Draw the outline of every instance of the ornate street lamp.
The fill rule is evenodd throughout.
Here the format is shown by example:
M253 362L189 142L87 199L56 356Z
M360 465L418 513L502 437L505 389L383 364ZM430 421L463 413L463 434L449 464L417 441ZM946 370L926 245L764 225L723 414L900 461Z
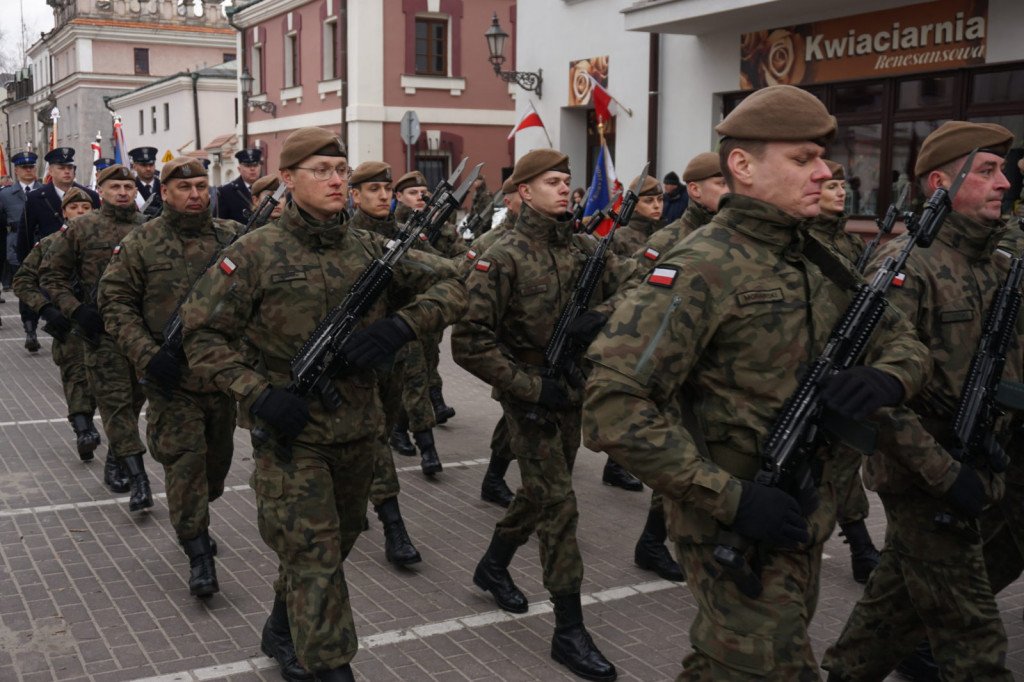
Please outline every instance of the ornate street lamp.
M276 105L272 102L261 100L251 100L253 86L255 79L249 72L247 68L244 68L242 74L239 78L241 83L243 102L244 106L253 107L257 108L266 113L276 117Z
M505 42L509 35L501 28L496 12L490 27L485 33L490 55L489 60L493 66L496 74L506 83L514 82L527 91L535 91L539 99L542 97L541 87L542 83L542 70L540 69L536 72L502 71L501 67L505 60L503 54Z

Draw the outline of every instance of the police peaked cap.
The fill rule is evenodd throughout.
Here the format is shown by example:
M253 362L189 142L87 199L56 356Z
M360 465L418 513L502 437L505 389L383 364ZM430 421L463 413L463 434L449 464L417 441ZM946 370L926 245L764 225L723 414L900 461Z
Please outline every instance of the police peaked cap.
M18 166L34 166L38 160L38 156L34 152L28 151L23 151L13 155L12 160L13 165Z
M715 129L722 137L758 141L811 141L823 146L834 137L838 123L818 98L806 91L792 85L775 85L758 90L744 99Z
M387 183L392 182L391 166L385 162L375 161L369 161L363 163L356 167L352 174L350 181L350 186L354 187L366 182L382 182Z
M117 162L113 159L108 157L102 157L93 162L93 164L97 171L102 170L106 168L115 164Z
M57 165L74 165L75 149L68 147L58 147L48 152L44 158L47 163Z
M922 144L914 169L915 176L920 177L977 149L1005 156L1014 140L1014 134L1002 125L987 123L971 123L963 121L948 121L926 137Z
M258 148L247 148L239 151L234 155L240 164L247 165L257 165L261 163L262 159L262 151Z
M153 147L138 147L129 151L128 155L133 163L142 164L155 164L156 161L157 149Z

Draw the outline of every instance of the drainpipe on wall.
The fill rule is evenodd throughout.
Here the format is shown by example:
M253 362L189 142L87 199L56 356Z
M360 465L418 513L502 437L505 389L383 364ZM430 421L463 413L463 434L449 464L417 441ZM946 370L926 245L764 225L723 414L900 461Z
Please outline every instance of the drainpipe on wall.
M657 170L658 158L659 109L660 93L660 34L651 32L649 43L649 84L648 107L647 142L647 158L649 162L649 176L658 179L659 174Z
M347 33L348 22L347 18L348 0L339 0L339 25L340 54L341 102L340 131L342 140L348 145L347 128L345 119L349 95L347 47L348 38Z
M194 116L194 129L196 142L195 147L197 151L202 149L200 134L200 120L198 98L198 89L197 87L199 76L197 72L193 71L191 73Z
M247 61L246 36L245 30L237 26L233 20L234 8L229 8L226 10L227 20L230 26L240 34L240 52L235 59L240 63L236 71L236 84L238 79L245 70ZM246 103L244 95L239 92L239 96L238 105L240 109L240 118L242 135L241 146L242 149L248 148L248 116Z

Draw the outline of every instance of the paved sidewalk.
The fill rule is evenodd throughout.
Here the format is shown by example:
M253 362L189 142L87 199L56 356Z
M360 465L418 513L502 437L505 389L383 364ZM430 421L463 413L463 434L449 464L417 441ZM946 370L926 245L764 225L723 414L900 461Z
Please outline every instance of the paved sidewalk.
M113 497L102 484L103 445L89 464L78 460L46 334L39 354L26 353L13 295L0 308L0 364L4 369L0 414L0 682L165 682L281 680L276 665L259 652L259 636L271 602L277 560L258 537L253 494L246 483L253 462L246 432L237 430L235 459L225 495L212 505L212 533L217 540L220 593L203 602L187 594L187 563L168 522L162 470L146 457L157 503L150 513L129 515L126 497ZM352 665L360 681L577 680L548 657L553 618L541 580L535 540L518 553L510 570L531 603L529 613L514 617L497 609L489 595L473 587L469 578L503 510L478 499L491 430L499 412L486 387L453 364L447 346L441 355L446 398L459 414L435 433L445 470L431 482L420 473L417 458L396 457L403 491L400 501L409 532L425 561L409 569L394 569L384 561L382 528L371 512L371 528L359 540L346 565L361 647ZM575 480L581 516L578 536L586 565L584 589L586 623L598 646L620 671L619 680L673 680L688 648L687 630L695 612L688 588L660 580L633 565L631 551L644 523L650 494L626 492L600 485L604 456L582 450L577 460ZM822 599L811 630L818 657L838 635L862 588L851 580L847 548L834 538L828 545L822 579ZM1013 670L1024 679L1024 585L1016 583L1000 596ZM884 516L874 495L869 527L878 545L884 534Z

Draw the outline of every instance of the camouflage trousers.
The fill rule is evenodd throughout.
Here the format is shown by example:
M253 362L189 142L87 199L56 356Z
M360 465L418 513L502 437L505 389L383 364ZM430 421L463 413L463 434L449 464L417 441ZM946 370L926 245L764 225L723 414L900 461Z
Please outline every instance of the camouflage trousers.
M85 344L85 361L89 383L92 388L109 444L109 451L115 458L123 458L139 454L144 454L146 450L139 433L138 418L145 400L142 389L137 380L134 369L107 333L99 337L98 348Z
M171 523L181 541L191 540L209 527L209 503L222 495L232 459L236 404L234 399L222 393L199 393L175 388L170 401L158 391L147 387L147 441L151 455L163 466L168 505Z
M440 351L440 346L443 340L443 331L439 333L425 337L423 343L426 366L428 377L428 387L434 387L439 388L444 384L439 373Z
M836 475L834 482L836 492L837 518L840 524L850 523L866 519L869 513L870 505L862 481L860 472L862 457L860 452L844 445L838 445L836 449L834 460Z
M504 413L495 425L490 444L491 452L501 459L505 459L511 461L515 459L515 455L511 448L508 427Z
M821 667L836 673L842 680L882 680L927 636L943 680L1013 680L1005 666L1007 639L986 572L980 539L969 540L959 534L934 526L935 513L946 508L942 503L921 491L911 490L899 495L881 494L887 517L887 531L881 561L871 574L864 594L854 608L837 642L827 651Z
M55 364L59 367L62 384L68 410L68 416L75 414L80 414L94 415L96 408L96 400L89 384L85 362L84 341L76 335L68 334L64 342L54 339L51 346L52 358Z
M382 445L376 449L373 467L373 474L369 497L371 503L376 507L399 494L400 488L393 454L388 443L389 437L402 412L403 385L406 363L407 349L415 344L410 343L397 354L390 368L378 370L378 389L384 413L384 421L383 432L378 435Z
M429 396L430 381L426 347L430 345L431 338L427 337L423 343L415 341L406 345L402 352L405 357L400 360L404 366L400 374L401 394L400 414L406 416L409 426L409 430L413 432L428 430L437 426L436 419Z
M357 649L357 640L343 563L361 531L376 452L381 446L380 438L372 437L349 443L328 445L297 442L291 445L292 461L284 462L275 453L272 447L254 439L255 463L251 484L256 493L259 531L264 542L277 554L280 564L275 588L276 596L286 602L291 632L299 662L309 671L322 671L340 667L352 659Z
M581 438L581 414L579 410L558 413L563 420L553 434L538 422L527 417L528 407L503 401L504 419L509 431L510 443L519 465L522 483L505 515L496 525L496 532L505 541L521 547L537 531L544 586L553 597L579 594L583 576L583 564L576 538L578 511L571 478L575 459Z

